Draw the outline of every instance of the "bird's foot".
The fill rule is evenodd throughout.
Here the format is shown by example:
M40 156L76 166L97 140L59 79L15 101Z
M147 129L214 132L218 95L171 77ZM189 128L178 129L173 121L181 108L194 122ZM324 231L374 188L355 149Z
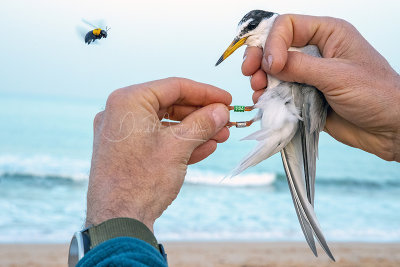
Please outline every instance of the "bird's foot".
M230 127L234 126L237 128L241 128L248 127L255 121L253 120L249 120L251 121L233 122L228 122L226 126L226 127L230 128ZM234 105L236 106L228 106L228 110L232 110L235 112L239 112L252 111L254 108L254 106L240 106Z

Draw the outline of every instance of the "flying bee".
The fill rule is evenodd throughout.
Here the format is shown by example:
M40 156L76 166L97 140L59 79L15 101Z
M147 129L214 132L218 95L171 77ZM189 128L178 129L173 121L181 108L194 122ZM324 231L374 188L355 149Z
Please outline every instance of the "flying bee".
M100 27L96 26L93 24L83 19L81 20L86 24L90 26L95 29L88 31L83 29L79 27L78 26L78 31L81 37L84 37L85 43L88 44L88 45L97 40L99 40L103 38L107 38L108 33L108 29L109 30L111 29L107 27L106 26L104 30Z

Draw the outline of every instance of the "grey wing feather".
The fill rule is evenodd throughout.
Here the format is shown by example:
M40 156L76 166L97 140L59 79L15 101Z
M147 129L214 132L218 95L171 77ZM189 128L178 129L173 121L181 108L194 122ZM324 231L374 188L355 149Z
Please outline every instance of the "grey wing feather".
M318 151L319 135L325 124L328 104L322 94L315 87L304 85L302 89L303 95L304 96L302 108L302 114L303 122L301 124L300 128L303 129L301 133L302 135L303 154L304 162L304 168L308 198L311 205L314 206L315 187L316 165L316 160L318 156Z
M318 152L319 134L322 130L325 124L328 106L326 101L321 92L314 87L304 84L298 85L301 89L301 94L299 106L303 120L300 124L303 158L305 184L306 186L308 200L312 206L314 206L315 190L316 163L316 159L318 156ZM310 45L300 48L291 48L291 50L295 50L315 57L321 57L318 47L314 45Z
M301 130L299 128L296 134L286 147L281 151L282 159L289 185L296 211L298 217L304 234L309 245L314 254L316 253L315 246L312 234L315 236L328 256L334 261L335 260L327 244L323 235L312 205L308 200L302 173L302 164L303 162Z
M288 179L289 188L292 196L292 198L297 216L302 230L306 240L310 248L316 257L318 256L313 236L313 232L311 227L303 213L301 209L301 203L296 193L294 188ZM289 177L290 173L286 175ZM285 166L285 170L287 169ZM283 151L282 154L283 156Z
M282 159L288 182L289 187L297 216L306 240L310 248L316 257L317 255L316 248L311 227L306 218L302 209L301 203L298 196L299 194L295 189L291 180L295 177L303 177L301 165L303 165L302 155L300 154L302 150L301 137L301 128L299 128L293 138L285 148L281 151ZM300 181L303 182L302 178Z

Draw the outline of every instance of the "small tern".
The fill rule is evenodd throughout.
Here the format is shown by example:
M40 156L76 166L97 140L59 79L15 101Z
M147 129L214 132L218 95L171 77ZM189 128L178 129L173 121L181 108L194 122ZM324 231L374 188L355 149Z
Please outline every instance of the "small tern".
M314 210L314 201L316 165L318 150L319 133L323 130L326 120L328 105L322 93L314 87L309 85L282 81L268 74L268 85L265 91L260 97L254 107L258 109L258 113L250 122L261 120L261 129L242 139L259 141L254 150L247 155L232 172L233 177L248 168L254 166L280 151L295 209L306 241L316 257L317 252L314 240L314 235L331 260L335 260L325 240ZM245 15L238 25L238 31L234 40L217 62L217 66L228 57L238 48L243 45L259 47L263 49L267 38L275 20L280 15L276 13L260 10L253 10ZM317 57L322 57L317 47L312 44L301 48L290 47L288 51L299 51Z

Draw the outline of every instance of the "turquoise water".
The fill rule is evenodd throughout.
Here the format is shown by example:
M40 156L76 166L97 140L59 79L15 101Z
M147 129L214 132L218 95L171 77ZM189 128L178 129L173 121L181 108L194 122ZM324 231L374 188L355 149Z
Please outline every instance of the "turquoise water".
M80 228L84 222L86 188L90 163L92 135L92 120L95 114L103 108L104 99L85 99L39 95L0 93L0 100L0 198L0 242L67 242L74 231ZM186 181L177 199L156 223L155 230L160 240L304 240L296 217L280 158L276 155L228 183L220 181L241 159L230 155L245 155L255 143L246 141L240 143L239 139L255 129L257 125L249 129L232 129L230 139L219 147L215 154L199 164L190 167ZM400 241L400 164L387 162L359 150L344 146L323 133L320 142L320 155L317 168L316 199L316 211L327 239L331 241ZM242 115L235 119L242 119L247 115Z

